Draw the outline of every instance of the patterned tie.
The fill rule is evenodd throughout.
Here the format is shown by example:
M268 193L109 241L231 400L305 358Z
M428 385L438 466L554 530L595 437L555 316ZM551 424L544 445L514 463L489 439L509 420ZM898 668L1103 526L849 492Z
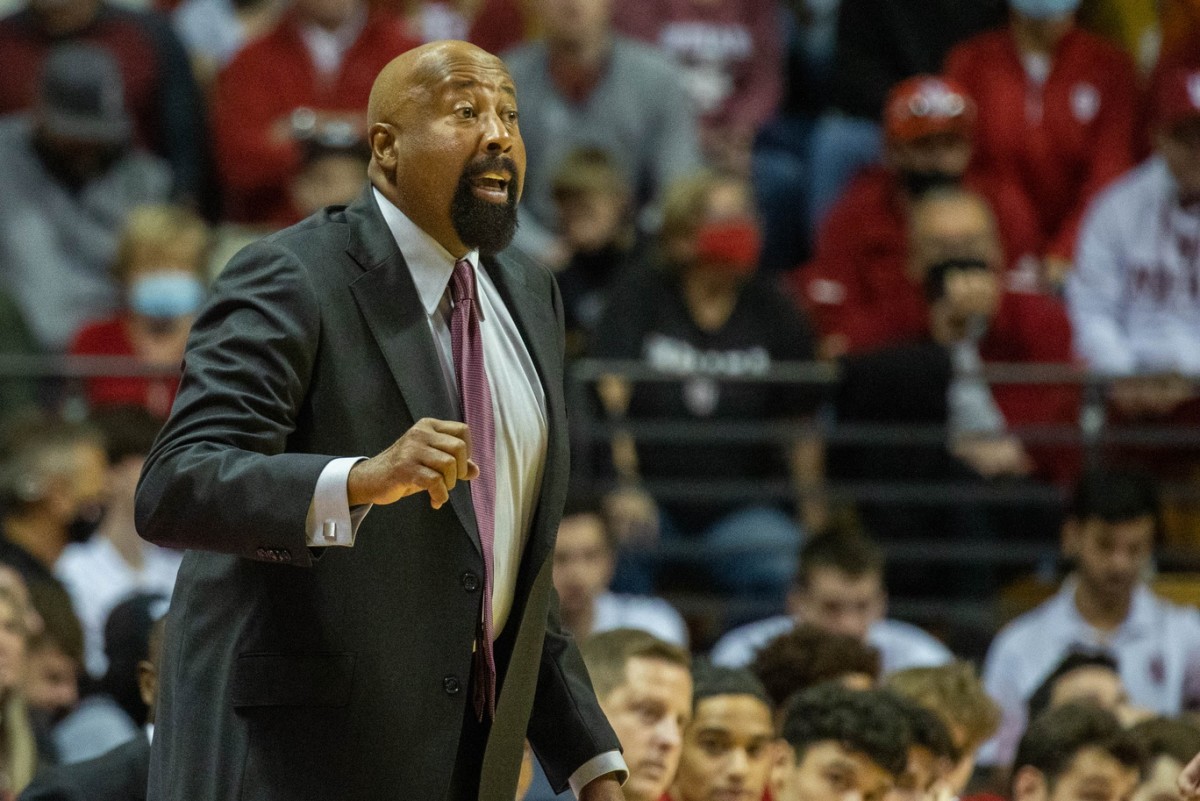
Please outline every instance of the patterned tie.
M482 721L485 714L494 719L496 696L496 671L493 649L492 601L496 480L495 471L495 442L492 398L485 367L474 271L469 261L463 259L456 262L450 285L453 308L450 325L458 388L464 422L469 427L472 443L472 457L479 469L479 476L469 483L485 562L483 585L481 622L474 654L474 703L477 716Z

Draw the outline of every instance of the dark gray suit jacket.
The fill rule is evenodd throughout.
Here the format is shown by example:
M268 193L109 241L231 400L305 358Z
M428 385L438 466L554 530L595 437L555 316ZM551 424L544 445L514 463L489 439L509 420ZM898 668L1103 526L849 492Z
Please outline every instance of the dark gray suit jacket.
M20 801L146 801L147 775L151 746L146 736L140 734L134 739L93 759L50 769L40 774L20 795Z
M406 264L368 189L347 209L336 207L248 247L224 270L188 344L181 387L171 417L146 462L137 496L138 530L151 542L190 549L180 570L167 630L150 779L149 801L442 801L447 791L466 706L483 562L468 484L458 484L448 505L435 512L424 493L372 511L361 525L354 548L309 552L304 521L319 473L336 456L378 454L421 417L453 417L429 327ZM594 697L577 649L561 627L551 581L551 553L568 481L568 437L563 387L561 300L549 273L486 258L487 269L518 324L544 385L550 440L535 518L519 571L513 610L496 647L501 690L483 762L480 800L512 801L526 731L553 782L561 788L584 761L619 746Z

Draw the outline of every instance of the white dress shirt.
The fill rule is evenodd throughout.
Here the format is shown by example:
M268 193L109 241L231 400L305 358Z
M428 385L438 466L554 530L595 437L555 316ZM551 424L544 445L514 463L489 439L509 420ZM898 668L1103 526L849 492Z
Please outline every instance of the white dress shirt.
M1054 597L1008 624L993 641L985 662L983 680L987 691L1000 706L1003 714L1000 730L980 751L979 762L986 765L1005 765L1012 760L1026 724L1028 699L1073 647L1106 649L1117 660L1122 681L1132 703L1172 718L1200 700L1200 611L1178 606L1156 596L1145 584L1136 587L1127 619L1113 632L1101 632L1082 619L1075 602L1076 580L1071 577Z
M684 648L688 648L688 634L685 622L679 612L666 600L654 597L617 594L605 592L594 600L592 634L623 628L631 628L645 631L664 641Z
M546 402L542 384L521 334L488 272L479 268L479 251L473 250L465 256L475 271L485 366L492 397L495 432L496 492L495 496L493 597L493 634L498 638L511 612L520 560L532 521L542 477L548 440ZM449 317L453 305L448 287L456 259L375 189L375 199L407 265L429 322L442 374L456 417L460 417ZM352 546L357 529L370 507L348 508L347 479L351 468L362 456L332 460L318 477L306 527L310 546ZM598 755L576 771L569 780L575 793L595 778L611 772L628 772L618 751Z
M894 619L885 619L871 625L865 641L880 652L881 670L885 676L898 671L914 667L930 667L945 664L953 659L951 652L938 640L915 625ZM729 667L744 667L753 660L758 650L775 638L789 631L797 625L795 619L788 615L780 615L745 625L732 630L720 638L710 654L714 664Z

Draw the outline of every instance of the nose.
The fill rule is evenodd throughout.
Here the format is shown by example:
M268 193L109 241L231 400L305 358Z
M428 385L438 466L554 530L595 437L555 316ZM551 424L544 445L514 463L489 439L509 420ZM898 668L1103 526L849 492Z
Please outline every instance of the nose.
M659 745L665 749L676 748L681 746L682 742L682 729L678 722L669 716L662 719L655 728L655 740Z
M513 134L500 113L494 111L484 116L482 145L489 155L496 155L508 153L513 147Z
M728 776L732 779L739 779L745 777L749 770L750 761L747 752L741 748L736 748L732 751L728 765Z

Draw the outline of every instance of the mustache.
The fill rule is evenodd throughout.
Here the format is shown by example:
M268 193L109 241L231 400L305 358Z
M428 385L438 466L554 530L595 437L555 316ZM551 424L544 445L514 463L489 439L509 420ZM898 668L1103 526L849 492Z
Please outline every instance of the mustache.
M468 164L463 173L463 179L467 180L489 172L507 171L512 177L513 181L519 181L520 175L514 160L508 156L485 156Z

